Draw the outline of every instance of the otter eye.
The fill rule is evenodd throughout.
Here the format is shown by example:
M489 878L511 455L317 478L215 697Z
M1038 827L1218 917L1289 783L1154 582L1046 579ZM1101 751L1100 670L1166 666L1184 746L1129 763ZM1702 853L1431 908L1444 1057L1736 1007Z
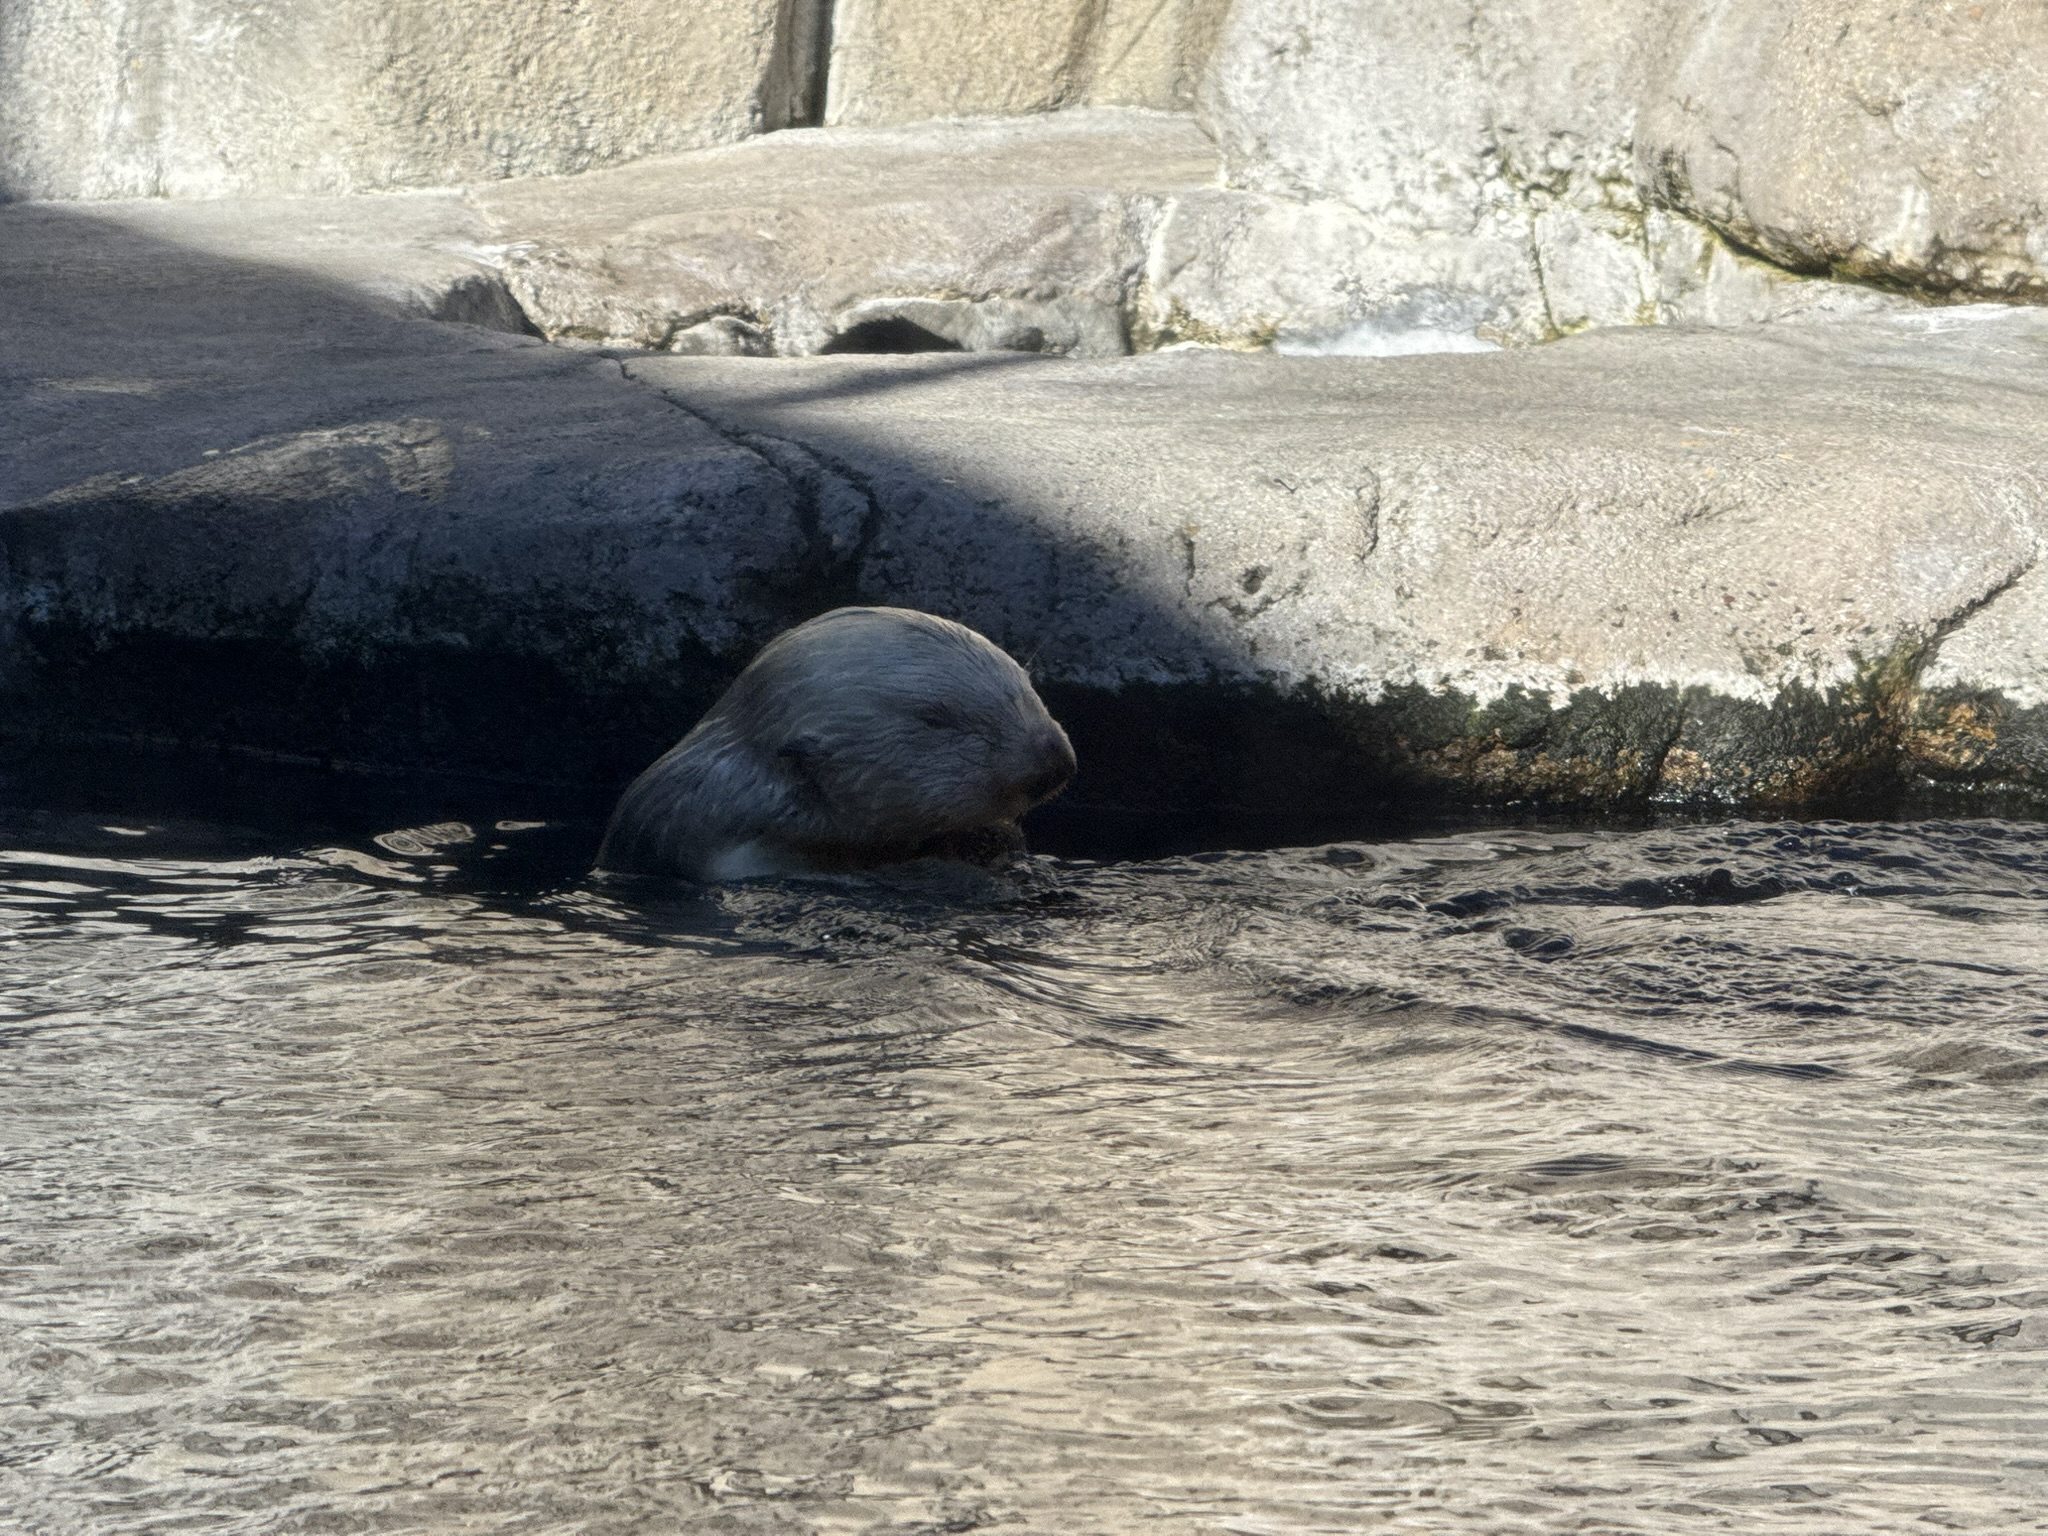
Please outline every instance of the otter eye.
M947 707L935 705L921 708L915 717L924 725L934 730L957 731L965 728L965 723L957 713Z

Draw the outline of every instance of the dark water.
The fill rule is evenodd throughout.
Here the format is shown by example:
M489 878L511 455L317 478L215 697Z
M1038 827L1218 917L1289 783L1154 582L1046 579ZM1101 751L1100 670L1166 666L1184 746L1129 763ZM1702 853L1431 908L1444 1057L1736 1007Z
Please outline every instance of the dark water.
M525 1532L1575 1533L2043 1531L2048 1510L2048 828L2000 822L1475 832L1394 843L1041 870L1020 889L954 877L650 894L567 879L587 831L475 820L290 851L272 835L111 815L17 813L0 834L0 1529L37 1533Z

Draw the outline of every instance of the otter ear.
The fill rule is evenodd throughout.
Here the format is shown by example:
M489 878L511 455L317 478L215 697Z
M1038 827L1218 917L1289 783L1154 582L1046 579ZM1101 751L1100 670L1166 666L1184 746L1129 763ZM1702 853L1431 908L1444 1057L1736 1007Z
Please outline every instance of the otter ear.
M819 752L821 747L818 738L808 735L795 737L779 749L777 755L801 763Z
M965 728L965 722L958 712L944 704L927 704L917 709L916 718L924 725L933 730L958 731Z

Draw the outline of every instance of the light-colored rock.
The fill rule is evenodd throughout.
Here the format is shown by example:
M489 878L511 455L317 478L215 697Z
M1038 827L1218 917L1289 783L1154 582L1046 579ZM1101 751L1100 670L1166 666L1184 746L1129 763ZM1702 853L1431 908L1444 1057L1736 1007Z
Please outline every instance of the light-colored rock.
M1922 311L1923 305L1911 295L1861 284L1802 277L1733 249L1709 228L1654 206L1645 213L1645 226L1658 271L1654 322L1714 326L1743 326L1770 322L1795 323L1857 315L1909 316Z
M495 177L571 171L735 138L805 116L808 12L792 0L708 0L685 7L639 0L563 5L547 0L277 0L264 6L218 0L12 0L0 9L0 194L20 198L214 197L233 193L313 193L458 183Z
M1174 110L1188 107L1216 42L1228 0L840 0L834 9L827 123L846 125L904 123L939 117L1032 113L1080 105L1127 105Z
M1178 352L1135 359L606 357L407 317L333 273L205 251L77 207L1 209L0 682L8 733L218 741L321 756L599 779L644 765L776 627L851 599L917 605L967 620L1036 665L1104 797L1255 804L1284 777L1336 798L1404 794L1599 803L1655 796L1783 805L1891 783L1896 774L2048 794L2048 711L2030 619L2048 518L2048 311L1991 307L1748 330L1621 329L1503 354L1374 360ZM413 199L425 249L455 215Z
M1536 340L1585 327L1654 317L1658 271L1634 192L1629 155L1632 104L1642 63L1642 0L1524 0L1475 10L1406 5L1394 0L1243 0L1231 13L1202 104L1235 186L1293 201L1333 200L1361 216L1349 252L1316 250L1307 267L1329 270L1331 292L1353 298L1352 323L1423 303L1473 315L1482 333L1500 340ZM1264 239L1286 263L1291 241L1278 231Z
M280 0L258 8L214 0L19 0L0 8L0 197L112 198L292 194L514 180L656 158L650 176L485 199L511 287L550 336L714 354L816 351L888 303L919 306L933 343L1094 353L1110 338L1357 351L1542 341L1600 325L1661 321L1728 323L1906 307L1914 296L2048 297L2048 13L2020 4L1909 3L1876 10L1851 0L1513 0L1460 10L1376 0L1000 0L722 0L683 11L642 0ZM823 117L842 127L737 159L661 157ZM1196 96L1228 177L1214 185L1187 128L1099 105L1185 108ZM857 128L963 115L1045 114L1046 127L1001 120L859 134ZM515 324L500 294L477 304Z
M1219 187L1217 151L1186 117L1129 109L1083 109L1024 118L936 122L903 127L795 131L566 180L525 180L478 188L471 200L489 222L482 244L535 325L551 337L676 352L804 355L834 346L852 326L893 313L964 349L1024 349L1087 357L1189 341L1240 349L1386 351L1534 340L1601 321L1690 320L1724 325L1910 304L1859 286L1802 280L1735 254L1701 225L1654 210L1636 213L1627 240L1577 214L1503 215L1499 240L1398 225L1341 199ZM1626 306L1601 299L1610 279L1628 292ZM1544 230L1546 258L1529 242Z
M1637 180L1637 105L1661 64L1671 28L1688 19L1675 0L1520 0L1460 14L1380 0L1246 0L1233 9L1202 104L1235 188L1266 195L1263 205L1225 195L1184 209L1162 241L1187 277L1176 294L1155 282L1169 312L1175 299L1196 330L1239 331L1263 302L1278 333L1311 341L1414 329L1414 315L1435 316L1430 326L1504 343L1539 341L1600 325L1698 319L1731 324L1902 304L1834 283L1818 287L1741 256L1644 197Z
M471 190L370 197L127 201L95 204L91 217L186 247L338 281L413 314L544 333L557 341L714 355L802 355L833 347L876 345L860 328L896 319L919 328L928 344L1093 357L1189 341L1239 348L1378 353L1454 348L1502 338L1498 297L1529 278L1510 251L1443 236L1383 240L1366 215L1337 199L1302 200L1218 187L1216 151L1186 117L1139 110L1086 109L1028 118L933 123L900 128L793 131L572 178L522 178ZM1735 253L1703 226L1652 209L1644 218L1659 258L1660 318L1722 325L1910 306L1910 301L1861 286L1801 280Z
M2037 562L1983 605L1983 611L1971 612L1943 642L1938 655L1922 677L1926 689L1939 694L1955 690L1995 693L2024 709L2048 709L2048 562Z
M248 271L267 272L344 290L391 314L469 323L524 334L532 332L495 265L489 225L459 192L419 192L380 196L207 199L151 199L11 206L0 229L31 248L45 238L73 239L77 230L103 230L120 265L132 264L136 250L161 249L182 259L209 258L229 292L244 285ZM231 325L234 316L210 296L198 294L199 311Z
M819 360L796 388L779 367L634 359L627 370L776 460L819 508L839 507L858 590L956 615L1035 658L1048 687L1123 699L1103 726L1186 751L1169 698L1213 690L1312 702L1387 779L1489 798L1716 800L1778 806L1913 781L2048 791L2048 659L2034 641L2037 572L2048 547L2048 314L1992 307L1736 331L1609 331L1536 351L1386 364L1180 354L1106 365ZM1256 752L1239 791L1256 800Z
M1026 119L935 123L906 128L792 131L571 178L523 178L460 192L422 191L386 196L103 201L62 214L237 263L251 262L346 287L401 313L546 334L556 341L714 355L811 354L876 321L904 318L942 345L1089 356L1123 353L1128 326L1152 310L1148 273L1161 275L1167 304L1210 269L1201 263L1168 279L1159 236L1184 225L1164 216L1183 195L1204 199L1218 169L1212 146L1187 117L1139 110L1087 109ZM1236 327L1231 337L1260 334L1275 304L1256 265L1227 271L1200 290ZM47 216L18 205L18 229Z
M1652 208L1641 214L1635 237L1624 239L1576 213L1541 214L1526 225L1543 234L1543 246L1439 232L1389 233L1370 215L1334 198L1299 199L1220 188L1157 199L1142 284L1131 299L1131 333L1143 345L1189 340L1247 350L1273 344L1285 352L1436 351L1543 341L1601 324L1672 323L1739 325L1914 309L1913 299L1858 285L1798 278L1734 251L1703 226Z
M1231 11L1202 109L1226 157L1233 184L1289 196L1332 196L1411 231L1486 233L1517 187L1578 179L1628 182L1631 169L1624 155L1640 58L1641 0L1521 0L1477 13L1375 0L1245 0Z
M526 181L479 189L472 200L488 221L493 258L530 319L548 335L657 350L807 354L833 346L856 327L897 316L950 345L1095 356L1119 354L1160 199L1214 181L1215 152L1187 117L1105 108L1014 120L935 123L907 129L805 129L563 181Z
M1110 365L950 365L822 360L796 393L780 367L635 358L627 370L722 424L799 443L886 498L897 481L962 487L881 536L867 558L882 582L1020 643L1026 631L1051 674L1104 686L1226 677L1377 694L1406 684L1493 701L1519 688L1554 695L1652 682L1762 701L1792 687L1839 688L1917 637L1927 639L2029 567L2048 538L2048 313L1940 311L1953 324L1931 334L1918 316L1742 332L1610 331L1534 351L1381 363L1180 353ZM1006 549L1035 537L1043 565L965 558L959 535L980 520Z
M1915 773L1940 784L2048 785L2048 561L2038 561L2007 588L1991 596L1944 639L1902 715L1902 754Z
M2048 15L2028 6L1916 4L1877 9L1848 0L1790 6L1771 0L1526 0L1456 11L1377 0L1244 0L1232 10L1201 105L1235 187L1275 199L1264 208L1224 198L1197 213L1170 243L1185 251L1209 248L1180 300L1196 327L1226 328L1246 289L1216 280L1222 269L1253 267L1294 304L1271 315L1284 330L1388 329L1419 309L1465 318L1481 337L1533 342L1600 324L1707 319L1726 323L1904 304L1872 289L1787 281L1788 269L1925 293L2037 298L2048 292ZM1776 266L1739 256L1693 221Z
M1791 269L1866 278L1937 292L2048 300L2048 8L2015 3L1955 4L1929 0L1875 7L1856 0L1724 0L1694 5L1669 54L1648 80L1637 147L1640 181L1654 196Z

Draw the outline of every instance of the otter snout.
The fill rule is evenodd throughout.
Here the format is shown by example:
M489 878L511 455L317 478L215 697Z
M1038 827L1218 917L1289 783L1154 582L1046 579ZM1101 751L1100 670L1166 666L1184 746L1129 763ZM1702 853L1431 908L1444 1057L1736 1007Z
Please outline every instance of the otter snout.
M1071 781L1078 763L1065 732L1056 725L1037 745L1034 771L1018 787L1030 805L1035 806L1057 795Z

